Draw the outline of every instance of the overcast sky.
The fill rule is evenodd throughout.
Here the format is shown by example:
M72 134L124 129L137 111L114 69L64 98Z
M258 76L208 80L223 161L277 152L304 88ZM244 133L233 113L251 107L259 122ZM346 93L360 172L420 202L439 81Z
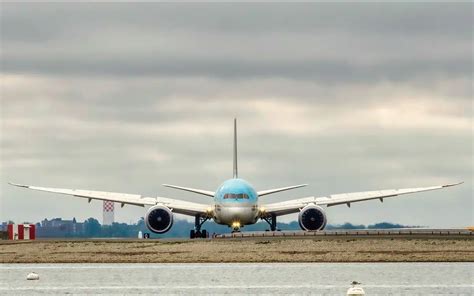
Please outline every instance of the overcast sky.
M309 187L261 198L265 203L293 198L380 189L430 186L465 180L463 185L445 190L389 199L382 203L373 201L327 208L329 223L371 223L383 221L438 227L466 226L474 224L472 127L473 113L472 4L263 4L259 5L241 4L21 4L1 3L1 179L0 220L33 221L55 217L85 219L92 216L101 220L102 204L77 198L25 190L6 185L7 181L43 186L110 191L181 198L208 204L208 197L176 191L160 185L166 183L215 190L221 182L232 176L232 126L234 117L238 117L239 175L253 184L257 190L309 182ZM145 213L143 208L126 206L116 209L116 221L135 222ZM281 221L295 220L296 215L288 215Z

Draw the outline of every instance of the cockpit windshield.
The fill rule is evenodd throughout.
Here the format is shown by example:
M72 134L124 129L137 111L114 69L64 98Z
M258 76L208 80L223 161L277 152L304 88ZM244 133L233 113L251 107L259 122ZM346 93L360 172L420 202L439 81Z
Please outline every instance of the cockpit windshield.
M243 193L235 194L232 193L228 193L224 195L224 199L249 199L249 196L247 194Z

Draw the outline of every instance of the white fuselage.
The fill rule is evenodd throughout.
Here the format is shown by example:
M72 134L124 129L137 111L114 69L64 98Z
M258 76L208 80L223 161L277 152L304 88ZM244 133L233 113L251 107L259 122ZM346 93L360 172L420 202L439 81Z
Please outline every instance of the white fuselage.
M242 226L257 223L259 211L258 206L258 196L256 192L250 184L244 180L235 178L228 180L221 185L216 192L214 198L215 203L214 210L214 219L216 223L230 226L235 229L238 229Z

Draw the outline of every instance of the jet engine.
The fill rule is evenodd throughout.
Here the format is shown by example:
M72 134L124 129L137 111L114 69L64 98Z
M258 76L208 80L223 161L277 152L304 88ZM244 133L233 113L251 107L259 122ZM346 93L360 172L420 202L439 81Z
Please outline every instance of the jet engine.
M147 212L145 217L145 221L147 226L152 232L161 234L167 232L171 227L173 223L173 214L169 208L164 206L157 205L150 208Z
M302 209L299 214L298 219L299 224L302 229L308 231L315 231L322 230L326 226L327 220L324 210L320 206L314 205L308 205Z

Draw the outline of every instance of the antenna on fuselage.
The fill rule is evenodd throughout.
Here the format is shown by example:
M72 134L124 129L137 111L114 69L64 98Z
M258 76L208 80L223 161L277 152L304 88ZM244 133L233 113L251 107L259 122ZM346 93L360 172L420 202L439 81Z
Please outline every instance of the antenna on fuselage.
M237 120L238 119L234 118L234 133L233 158L233 178L238 178L238 174L237 159Z

